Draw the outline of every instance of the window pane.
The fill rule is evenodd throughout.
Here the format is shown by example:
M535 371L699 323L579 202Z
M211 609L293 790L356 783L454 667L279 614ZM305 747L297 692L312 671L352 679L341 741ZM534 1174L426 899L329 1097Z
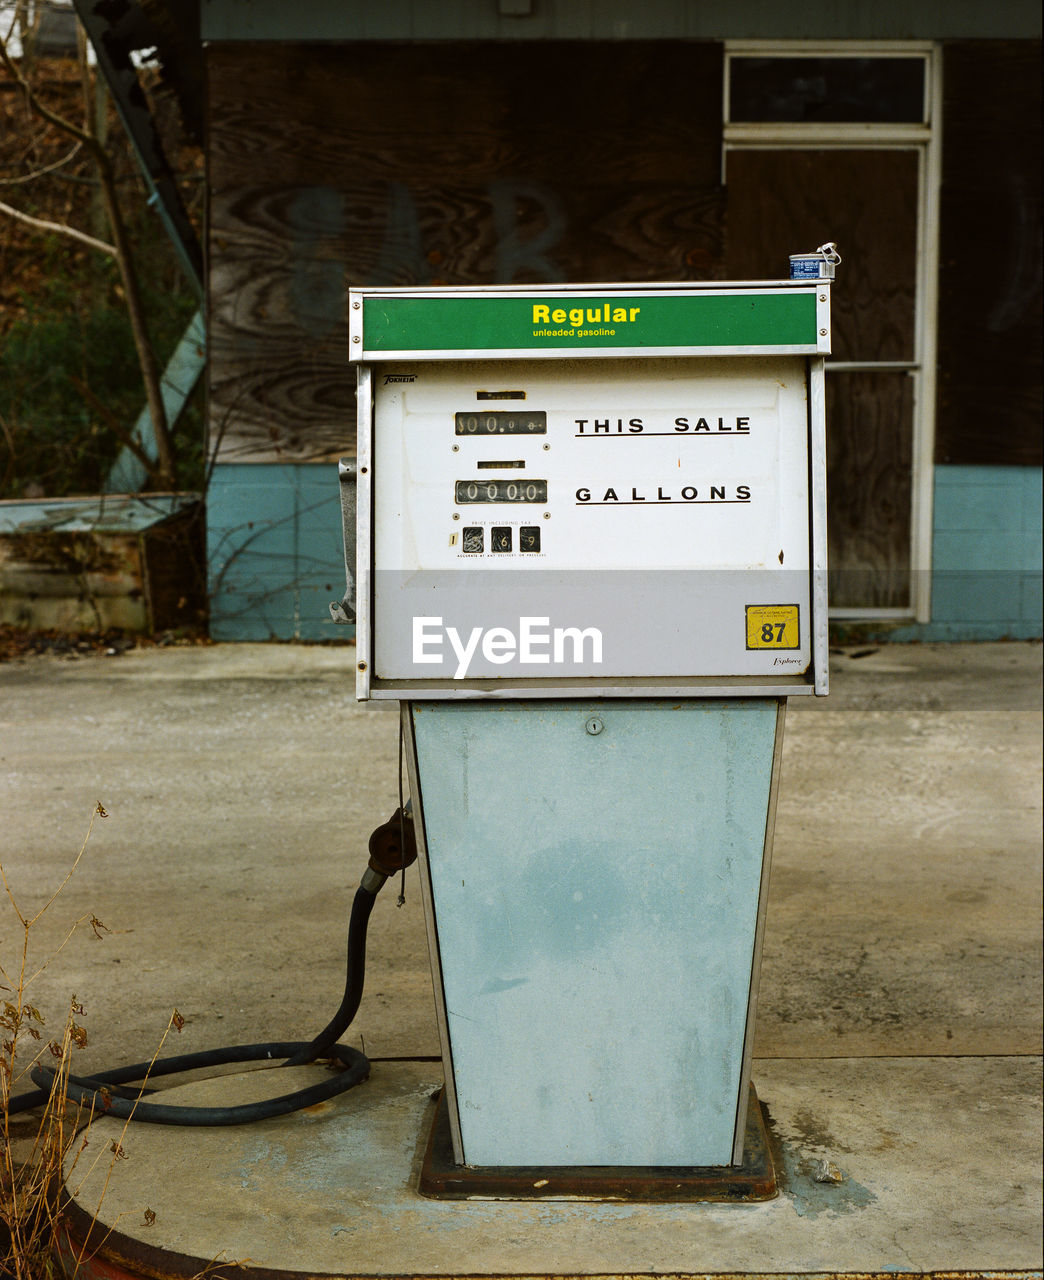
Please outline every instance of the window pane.
M924 60L918 57L891 58L851 57L735 57L730 60L730 120L734 122L876 122L883 123L922 122L924 109Z
M905 608L910 606L910 571L913 408L913 380L907 373L888 371L831 371L826 378L828 551L829 604L833 608Z
M918 156L915 150L794 149L729 151L727 162L727 279L777 279L787 276L788 254L809 251L829 240L835 241L842 258L831 292L833 359L848 361L914 360L915 353L915 291L917 233Z

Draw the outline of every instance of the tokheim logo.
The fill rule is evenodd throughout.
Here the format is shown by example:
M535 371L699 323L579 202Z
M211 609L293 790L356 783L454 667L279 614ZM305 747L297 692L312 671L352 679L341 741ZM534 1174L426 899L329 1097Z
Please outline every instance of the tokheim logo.
M517 632L502 626L488 628L474 627L466 637L454 626L445 626L441 616L414 616L412 656L414 664L440 664L457 659L453 679L466 679L472 660L479 651L487 662L498 665L516 661L521 664L569 663L573 665L602 664L602 633L598 628L550 627L550 617L519 617Z
M404 383L415 383L417 375L411 374L386 374L384 378L384 385Z

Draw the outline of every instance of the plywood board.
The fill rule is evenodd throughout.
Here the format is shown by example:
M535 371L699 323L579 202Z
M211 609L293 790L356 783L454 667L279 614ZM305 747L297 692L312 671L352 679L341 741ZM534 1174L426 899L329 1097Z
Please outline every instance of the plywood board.
M706 279L721 275L723 196L719 185L720 45L615 44L286 46L229 45L209 50L210 433L221 461L325 461L355 451L354 372L347 367L346 284L454 284L532 281Z

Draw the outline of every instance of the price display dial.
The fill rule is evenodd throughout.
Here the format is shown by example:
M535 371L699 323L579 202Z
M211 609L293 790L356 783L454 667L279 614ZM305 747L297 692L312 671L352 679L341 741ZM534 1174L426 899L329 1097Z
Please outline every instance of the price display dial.
M460 436L533 435L545 435L547 431L546 411L529 412L513 411L459 412L455 414L455 435Z
M541 504L547 502L547 481L543 479L483 479L479 480L459 480L455 482L455 501L458 505L469 504Z

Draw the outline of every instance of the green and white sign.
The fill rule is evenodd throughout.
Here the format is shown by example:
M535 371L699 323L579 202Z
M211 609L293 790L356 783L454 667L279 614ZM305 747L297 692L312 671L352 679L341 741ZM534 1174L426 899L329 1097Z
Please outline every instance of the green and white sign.
M694 287L570 290L488 289L481 292L457 290L362 290L351 294L350 321L352 359L367 360L407 357L427 359L454 357L630 354L650 355L783 353L814 354L829 351L829 291L824 282L764 286Z

